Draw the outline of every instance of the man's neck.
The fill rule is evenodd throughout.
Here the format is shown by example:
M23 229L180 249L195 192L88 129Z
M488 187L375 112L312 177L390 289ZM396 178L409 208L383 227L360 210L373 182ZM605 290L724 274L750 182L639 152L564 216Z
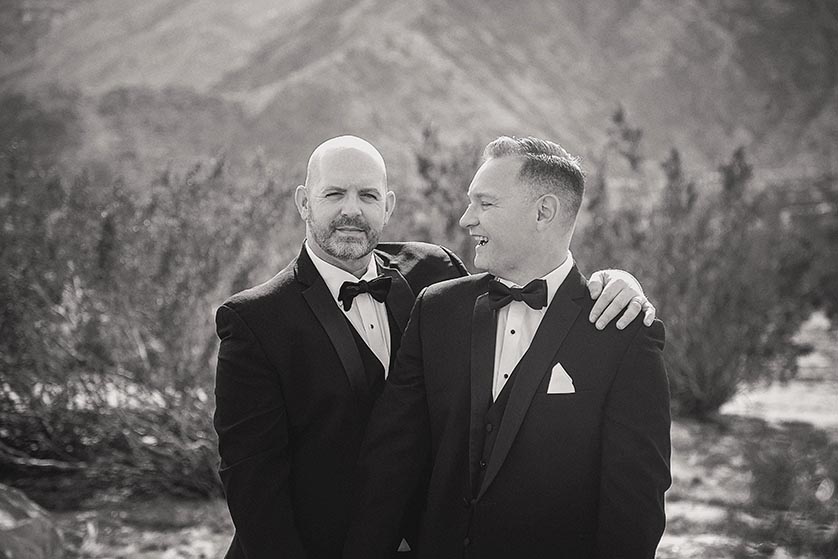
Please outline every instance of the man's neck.
M312 252L318 257L324 261L347 272L360 279L367 271L372 256L371 252L358 259L339 259L327 253L315 242L306 240L307 245Z
M538 261L529 266L525 266L518 269L495 275L520 286L524 286L531 281L535 279L542 278L563 264L568 257L568 251L566 248L561 254L553 255L538 259Z

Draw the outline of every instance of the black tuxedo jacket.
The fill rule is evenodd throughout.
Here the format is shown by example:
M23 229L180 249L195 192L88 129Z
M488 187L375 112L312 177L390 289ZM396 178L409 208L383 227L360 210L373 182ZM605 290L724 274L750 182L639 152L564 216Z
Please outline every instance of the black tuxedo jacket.
M268 282L230 297L216 312L217 333L220 339L215 390L216 402L214 425L219 438L220 474L236 533L226 558L339 558L348 523L350 485L363 433L374 399L359 350L349 324L304 249L295 261ZM405 326L417 292L432 283L468 273L457 257L442 247L421 243L389 243L380 245L373 253L381 273L392 277L392 286L386 301L390 322L401 331L390 333L395 343Z
M496 313L488 305L486 274L448 281L428 288L417 299L397 359L371 417L359 463L359 497L344 555L351 559L385 557L397 538L397 522L412 489L427 472L431 473L417 556L436 559L468 557L652 558L664 528L664 493L670 484L669 391L663 358L664 328L659 320L646 329L638 319L622 332L611 325L601 332L586 319L593 305L580 272L574 267L555 295L529 349L514 372L505 411L498 425L487 422L486 410L490 407L496 333ZM575 394L547 394L552 368L560 362L575 384ZM493 429L494 445L488 460L480 454L484 440Z

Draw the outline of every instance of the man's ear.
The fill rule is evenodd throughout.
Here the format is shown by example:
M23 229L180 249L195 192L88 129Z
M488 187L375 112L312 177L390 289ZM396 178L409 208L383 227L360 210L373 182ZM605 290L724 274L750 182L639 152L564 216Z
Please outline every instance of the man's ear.
M557 218L561 209L561 203L557 196L553 194L544 194L536 200L537 219L536 226L539 231L543 230L550 226Z
M308 218L309 212L309 204L307 190L304 185L298 185L295 191L294 200L299 214L304 220Z
M396 194L392 191L387 191L385 195L385 213L384 224L387 224L394 210L396 201Z

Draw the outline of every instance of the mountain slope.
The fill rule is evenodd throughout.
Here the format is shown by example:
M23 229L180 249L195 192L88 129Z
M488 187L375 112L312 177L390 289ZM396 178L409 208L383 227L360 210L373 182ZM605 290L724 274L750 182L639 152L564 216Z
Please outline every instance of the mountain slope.
M81 0L65 5L66 11L37 38L33 51L3 54L0 87L39 95L52 83L86 97L83 119L101 140L90 154L128 146L134 160L158 164L167 158L189 158L211 150L247 154L261 146L269 155L296 167L316 143L329 136L347 132L362 134L381 147L392 167L409 174L409 154L424 123L435 122L448 141L487 140L499 133L534 133L556 138L576 153L595 153L602 145L608 118L618 104L624 104L632 121L644 129L647 154L658 158L672 145L678 146L695 166L714 166L736 146L744 143L763 167L821 168L838 155L838 6L826 1L801 3L790 0L600 1L582 4L569 1L375 0L352 2L249 0L231 3L214 0L151 0L139 4L125 0Z

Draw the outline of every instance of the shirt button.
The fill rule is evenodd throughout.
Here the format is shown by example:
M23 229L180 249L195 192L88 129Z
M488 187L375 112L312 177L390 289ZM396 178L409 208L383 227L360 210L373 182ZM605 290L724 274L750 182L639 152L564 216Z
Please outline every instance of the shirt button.
M509 375L510 374L504 374L503 377L504 379L508 379Z
M490 422L488 425L487 423L485 427L486 431L486 432L490 432L493 430L493 426Z
M513 335L515 334L515 330L513 328L511 331L510 329L510 333Z
M374 325L372 324L370 324L370 329L374 329Z

